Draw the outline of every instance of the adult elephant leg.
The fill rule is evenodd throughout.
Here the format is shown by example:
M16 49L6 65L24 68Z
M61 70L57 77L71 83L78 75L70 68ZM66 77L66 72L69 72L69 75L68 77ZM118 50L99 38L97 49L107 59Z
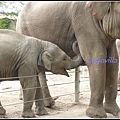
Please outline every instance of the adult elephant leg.
M118 74L118 91L120 91L120 69L119 67Z
M78 40L79 47L83 58L88 67L90 79L90 83L91 93L90 103L88 109L86 111L86 115L93 118L100 118L107 117L106 113L103 107L103 103L104 93L106 77L106 65L105 61L104 63L98 63L98 60L106 59L107 55L105 46L104 45L100 39L99 38L97 42L97 38L94 42L92 40L92 44L87 41L87 45L84 41L85 41L85 39L81 42L82 41ZM94 62L93 63L89 63L89 60L94 60Z
M90 81L91 95L89 107L86 111L86 115L87 115L93 118L106 118L107 116L105 111L103 107L104 90L105 86L106 72L106 64L104 63L96 65L96 63L91 63L93 64L89 65L88 70L89 68ZM106 59L105 55L101 56L100 55L96 58L100 60L102 59Z
M117 52L115 43L112 47L113 48L108 49L108 57L113 57L114 59L112 62L112 63L107 63L106 75L107 75L105 87L105 101L104 105L105 111L114 115L117 115L120 110L116 102L117 92L117 84L118 80L117 82L118 76L118 68L119 68L118 64L119 64ZM116 63L113 63L114 61Z
M48 114L44 107L43 97L42 93L39 79L37 81L37 87L38 87L36 91L35 102L36 107L35 110L35 114L38 115L43 115Z
M42 90L43 97L44 101L44 105L47 107L50 107L54 105L55 103L55 102L51 96L48 88L46 76L45 71L43 71L39 73L39 78Z

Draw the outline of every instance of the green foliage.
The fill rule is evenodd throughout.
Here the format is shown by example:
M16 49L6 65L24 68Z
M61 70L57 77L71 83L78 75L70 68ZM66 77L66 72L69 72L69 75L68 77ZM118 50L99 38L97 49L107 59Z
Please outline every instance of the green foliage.
M0 21L0 29L11 29L15 30L15 23L17 19L18 14L21 10L25 3L24 1L0 1L0 18L1 16Z
M10 29L14 30L15 28L15 24L13 20L7 18L3 18L1 19L0 20L0 29Z

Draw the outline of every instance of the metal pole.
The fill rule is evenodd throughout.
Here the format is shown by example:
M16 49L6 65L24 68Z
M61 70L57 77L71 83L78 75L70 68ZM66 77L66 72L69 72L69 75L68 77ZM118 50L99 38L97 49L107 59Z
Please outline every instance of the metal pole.
M75 102L78 102L79 100L79 91L80 81L79 83L80 79L80 67L76 67L78 68L75 68Z

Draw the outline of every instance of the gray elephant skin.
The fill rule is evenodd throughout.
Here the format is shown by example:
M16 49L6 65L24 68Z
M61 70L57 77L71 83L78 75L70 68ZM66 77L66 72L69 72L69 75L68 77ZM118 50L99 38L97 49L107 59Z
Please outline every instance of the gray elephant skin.
M110 113L114 115L117 115L120 109L116 102L117 92L117 88L118 66L118 62L116 63L102 62L99 64L94 63L88 64L88 61L93 59L98 60L109 59L109 57L113 57L118 60L118 55L117 53L115 41L120 38L120 2L97 2L91 1L87 2L79 2L75 1L73 2L30 2L25 5L18 18L16 30L21 33L38 38L46 40L49 40L57 45L70 56L73 56L72 51L72 43L76 40L78 41L78 45L83 59L88 67L89 72L90 82L91 93L89 106L86 111L86 115L90 117L99 118L106 118L107 114L105 113Z
M64 75L69 76L66 70L71 68L78 67L82 62L81 55L79 54L77 59L73 60L63 51L56 45L50 42L41 40L36 38L20 34L14 31L10 30L4 30L0 29L0 78L3 78L8 77L8 79L0 79L0 81L9 80L15 80L14 76L15 77L19 77L20 83L22 87L23 91L23 97L24 103L22 115L24 117L35 117L35 115L35 114L39 115L47 114L47 112L44 107L43 98L41 90L41 86L38 78L38 74L41 73L42 69L47 69L45 70L50 71L55 74L60 74ZM6 114L6 110L2 107L1 101L0 104L0 115ZM33 100L36 100L35 103L37 107L35 110L35 113L32 110ZM23 76L30 76L28 77L21 77ZM32 88L33 89L28 89L28 88ZM32 76L34 77L29 77ZM41 99L43 100L38 100Z
M116 43L117 51L119 56L119 60L120 60L120 40L118 39L117 38ZM118 91L120 91L120 61L119 61L119 65L118 78Z

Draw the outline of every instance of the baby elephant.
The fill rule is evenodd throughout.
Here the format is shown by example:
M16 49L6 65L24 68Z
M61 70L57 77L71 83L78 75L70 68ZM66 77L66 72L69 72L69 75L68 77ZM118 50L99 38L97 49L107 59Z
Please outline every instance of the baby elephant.
M22 87L23 91L23 100L24 102L22 116L25 117L35 117L35 114L40 115L47 114L47 112L44 107L43 100L40 100L43 98L42 93L40 87L40 83L37 75L44 69L50 71L55 74L60 74L64 75L69 76L66 70L71 69L77 67L82 64L83 61L81 56L79 53L78 57L74 60L67 56L67 54L61 50L58 46L50 42L41 40L39 39L23 35L11 30L0 30L0 77L1 77L0 81L4 81L1 79L7 77L12 77L11 79L9 78L5 80L15 80L14 77L19 77L20 83ZM0 104L0 115L6 114L6 110L2 107L1 101ZM35 113L32 111L33 101L36 100L35 103L37 106ZM28 89L28 88L32 88L33 89ZM23 77L26 76L28 77Z

